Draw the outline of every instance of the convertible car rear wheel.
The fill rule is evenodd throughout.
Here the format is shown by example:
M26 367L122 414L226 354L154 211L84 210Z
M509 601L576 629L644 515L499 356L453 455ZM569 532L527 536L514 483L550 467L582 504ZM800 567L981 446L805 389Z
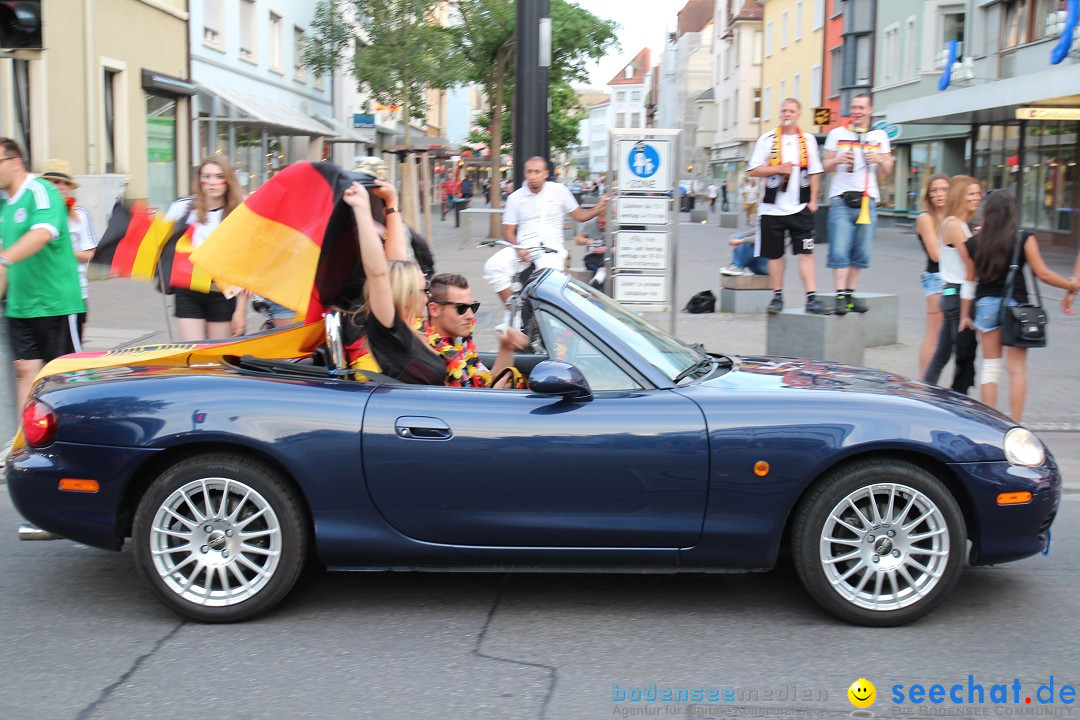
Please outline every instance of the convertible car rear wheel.
M957 502L939 479L921 467L897 459L867 459L848 464L820 480L797 510L792 529L792 553L797 572L809 592L826 610L850 622L872 626L896 626L912 621L931 611L957 582L962 571L966 537L964 520Z
M308 534L301 503L294 489L272 469L244 457L228 454L211 454L188 458L167 470L151 484L140 503L134 519L133 534L135 562L164 603L186 617L205 622L230 622L249 619L269 610L287 594L300 575L307 552Z

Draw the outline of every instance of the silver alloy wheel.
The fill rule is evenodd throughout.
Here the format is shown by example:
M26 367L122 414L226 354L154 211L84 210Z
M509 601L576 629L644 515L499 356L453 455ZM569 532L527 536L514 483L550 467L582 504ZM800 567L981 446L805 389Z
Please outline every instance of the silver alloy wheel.
M944 576L950 552L949 530L943 513L927 495L909 486L897 483L880 483L859 488L840 500L829 513L820 533L819 558L827 580L835 592L845 601L869 610L888 611L907 607L925 598Z
M154 567L166 586L184 600L201 606L220 607L235 605L253 597L271 580L278 565L282 547L282 530L274 510L264 497L248 485L231 478L209 477L189 482L172 492L159 506L149 533L149 543Z

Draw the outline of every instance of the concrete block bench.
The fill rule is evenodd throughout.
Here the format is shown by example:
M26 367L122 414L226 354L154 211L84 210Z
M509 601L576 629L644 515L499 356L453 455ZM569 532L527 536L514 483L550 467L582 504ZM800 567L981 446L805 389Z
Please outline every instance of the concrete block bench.
M739 214L735 212L720 212L719 217L719 223L720 227L734 228L738 227Z
M897 295L856 291L856 297L862 300L868 307L868 311L863 317L864 347L873 347L898 343L899 299ZM826 297L823 301L827 304L830 300Z
M705 204L697 204L690 212L690 222L695 223L706 223L708 215L708 206Z
M720 297L720 311L734 313L764 313L774 293L770 288L768 276L754 275L729 276L721 274L720 279L721 290Z
M807 314L803 307L767 316L766 354L828 360L861 366L864 361L864 334L866 314L850 313L844 316Z

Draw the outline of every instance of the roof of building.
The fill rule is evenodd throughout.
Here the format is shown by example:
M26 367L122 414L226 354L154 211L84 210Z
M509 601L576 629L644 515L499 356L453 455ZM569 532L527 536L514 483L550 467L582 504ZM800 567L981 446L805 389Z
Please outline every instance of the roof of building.
M700 32L714 17L714 0L689 0L678 14L677 34L679 37L689 32Z
M763 20L764 14L764 9L757 0L745 0L738 13L734 14L731 19L732 22L736 21L745 20L749 21L756 20Z
M648 74L651 69L651 54L649 48L645 47L607 84L610 85L638 85L646 83ZM632 70L630 77L626 77L626 69L628 68Z

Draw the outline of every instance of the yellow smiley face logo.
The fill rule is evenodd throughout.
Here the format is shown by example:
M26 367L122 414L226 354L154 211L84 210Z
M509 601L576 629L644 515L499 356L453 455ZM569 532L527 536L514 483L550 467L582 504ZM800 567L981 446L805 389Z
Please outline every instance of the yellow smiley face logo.
M876 689L874 685L864 678L860 678L851 685L848 690L848 697L851 703L857 708L864 709L873 704L876 698Z

